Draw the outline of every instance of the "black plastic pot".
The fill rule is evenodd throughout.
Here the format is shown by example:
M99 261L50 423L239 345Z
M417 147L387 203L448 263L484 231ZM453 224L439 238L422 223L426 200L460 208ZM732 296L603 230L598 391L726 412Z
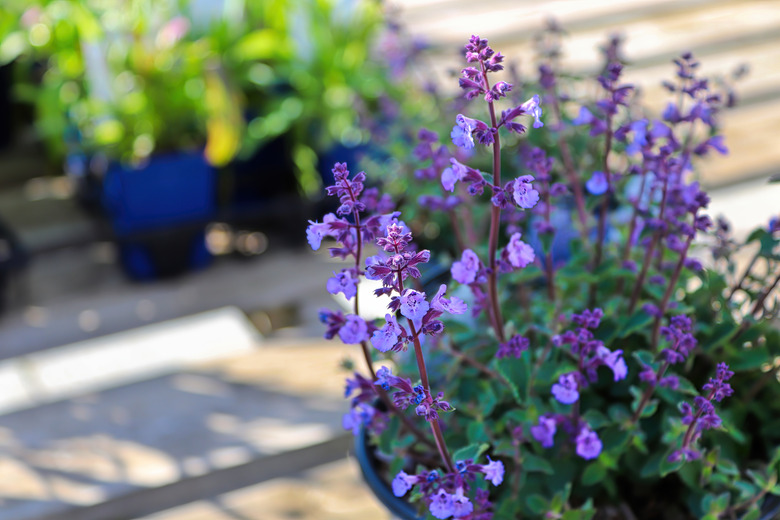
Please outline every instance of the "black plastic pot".
M363 428L355 438L355 454L367 485L374 493L377 498L387 509L393 515L401 520L423 520L412 505L394 495L390 485L380 474L379 470L380 462L374 455L374 451L368 440L368 432Z
M355 438L355 455L357 459L366 483L378 499L387 509L393 515L401 520L423 520L423 517L418 516L416 509L409 503L393 494L390 484L380 474L379 469L381 463L374 454L374 450L368 439L368 432L363 428ZM759 520L771 520L780 517L780 496L770 495L763 502Z

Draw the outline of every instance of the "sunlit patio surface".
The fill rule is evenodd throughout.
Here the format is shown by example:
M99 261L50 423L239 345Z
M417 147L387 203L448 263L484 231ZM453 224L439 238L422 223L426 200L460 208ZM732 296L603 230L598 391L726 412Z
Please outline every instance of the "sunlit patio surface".
M341 428L341 417L349 405L343 397L343 359L360 360L356 348L322 340L317 308L338 305L323 288L335 265L325 254L270 244L267 253L243 262L221 257L207 270L147 286L124 281L104 244L89 243L94 230L62 197L29 197L30 185L0 195L0 216L21 230L20 237L36 250L71 241L80 245L50 251L33 262L17 288L22 302L0 317L0 520L81 520L117 518L160 520L386 519L389 515L365 487L350 454L352 436ZM641 84L648 99L660 101L659 76L671 74L670 59L683 50L692 50L704 62L704 72L726 72L745 61L753 72L738 87L743 105L723 117L731 155L702 171L702 183L712 188L711 214L730 217L739 236L780 210L780 185L767 186L765 177L780 170L780 67L780 5L765 1L554 1L540 4L500 0L475 3L461 0L402 0L401 18L411 33L426 36L433 45L432 69L442 85L454 85L450 72L458 68L457 49L472 32L488 38L507 56L521 58L530 51L529 35L553 12L570 34L564 51L575 70L592 74L600 43L616 29L627 37L628 79ZM367 307L366 313L383 315L381 305Z

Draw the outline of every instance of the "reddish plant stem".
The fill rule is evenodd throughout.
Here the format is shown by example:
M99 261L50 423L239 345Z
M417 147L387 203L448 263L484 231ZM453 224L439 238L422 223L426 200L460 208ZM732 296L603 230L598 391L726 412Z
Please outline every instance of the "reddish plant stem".
M689 249L695 235L690 235L687 239L683 250L680 254L679 258L662 299L661 303L659 306L659 312L655 319L652 334L651 343L653 347L653 351L657 351L661 318L665 313L668 304L672 293L681 273ZM694 220L696 218L694 214Z
M640 274L634 286L631 296L628 312L629 314L633 313L638 300L639 295L650 265L655 248L661 237L662 230L658 229L654 233L650 244L647 250ZM659 214L659 219L663 220L667 197L667 189L668 179L664 179L664 183L662 199Z
M424 433L404 414L396 407L383 388L377 387L378 393L380 398L385 404L389 411L399 417L404 425L419 441L428 445L432 445L431 441L425 437ZM357 277L361 274L360 264L362 255L362 229L358 210L354 210L353 215L355 220L356 238L355 268ZM376 374L370 352L370 348L367 341L363 340L360 344L368 370L370 372L372 381L376 381ZM354 300L354 314L359 316L359 303L358 292L355 293ZM349 186L350 195L353 201L357 200Z
M635 424L639 419L644 408L647 404L655 389L655 385L649 385L646 389L634 414L629 425ZM668 361L664 361L659 368L656 373L655 379L656 383L662 378L669 365Z
M756 263L760 256L760 248L752 258L744 272L743 276L739 280L737 284L731 289L727 297L727 301L730 302L737 290L741 289L743 285Z
M607 185L607 190L604 196L600 209L600 215L598 224L598 228L595 257L593 265L593 272L599 267L602 259L606 228L607 211L609 204L609 199L612 189L611 175L608 161L611 149L613 133L612 128L612 116L608 114L606 124L606 133L605 148L603 162L604 173L606 177Z
M458 224L457 216L454 210L448 210L448 214L455 238L457 247L459 251L465 251L466 247L460 228Z
M756 301L751 311L751 315L755 316L759 311L759 310L763 310L765 301L772 292L780 283L780 272L774 280L761 295Z
M550 241L548 250L546 255L545 264L547 291L549 301L554 304L556 295L555 287L553 263L553 249L552 245L554 237L550 234ZM551 215L551 204L550 183L548 179L544 195L545 197L545 220L548 226L548 229L553 229L550 227Z
M488 292L494 329L499 342L505 342L503 322L498 298L497 279L498 270L496 256L498 245L498 238L500 223L501 208L495 205L491 205L491 216L489 236L488 257L489 257ZM500 139L498 131L494 105L491 100L488 104L492 128L496 130L492 146L493 150L493 186L500 188L501 184L501 172ZM486 92L491 91L484 63L481 63Z
M427 396L431 396L430 384L421 345L419 339L419 334L412 320L407 318L408 323L413 340L415 355L421 382ZM437 420L429 421L437 448L449 473L454 471L453 463ZM400 294L403 294L404 288L402 270L398 269L396 273L398 281L398 289Z
M457 358L472 366L492 379L500 381L507 386L511 388L510 382L502 375L465 353L457 350L450 343L449 348L450 352Z
M571 152L566 141L563 136L559 131L557 142L566 173L571 187L574 194L575 202L580 223L579 228L583 243L587 243L588 239L587 232L587 225L588 221L585 207L583 187L578 178ZM561 128L563 124L557 90L553 87L549 92L552 99L552 104L553 112L556 118L556 127Z
M634 206L628 232L628 237L623 252L622 259L625 263L629 258L632 246L631 239L635 231L639 212L641 204L641 198L645 188L647 175L646 165L643 163L641 175L642 177L639 192L639 198Z
M700 408L696 413L692 421L687 430L682 443L681 449L685 449L689 446L698 421L703 413L703 408ZM706 399L710 402L715 392L714 388L709 393Z

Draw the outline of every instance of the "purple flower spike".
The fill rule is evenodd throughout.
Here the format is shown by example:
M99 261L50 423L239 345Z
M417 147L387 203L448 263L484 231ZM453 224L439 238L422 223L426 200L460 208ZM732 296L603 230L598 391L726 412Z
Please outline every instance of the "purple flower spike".
M608 184L604 172L600 171L594 171L590 179L586 183L586 187L589 192L594 195L600 195L605 193L608 189Z
M557 426L556 420L552 417L540 416L539 419L538 425L532 426L530 429L532 436L545 448L551 448L554 444L554 436L556 432Z
M553 385L551 391L556 399L563 404L572 404L579 399L578 384L574 373L569 373L563 374L559 377L559 382Z
M430 307L426 299L425 294L408 288L404 293L400 300L400 310L403 315L414 322L415 324L419 323L428 311Z
M587 460L595 459L601 452L602 448L602 443L595 432L584 426L576 438L576 451L579 456Z
M346 318L346 322L341 328L338 333L341 340L346 344L358 344L367 339L368 330L365 321L357 315L348 315Z
M524 175L514 180L514 191L513 196L516 203L520 207L526 209L532 209L538 202L540 197L538 191L534 189L531 183L534 179L534 177L529 175Z
M476 280L480 267L480 262L478 256L471 249L466 249L462 254L461 260L453 263L451 270L451 274L456 281L463 284L471 284Z

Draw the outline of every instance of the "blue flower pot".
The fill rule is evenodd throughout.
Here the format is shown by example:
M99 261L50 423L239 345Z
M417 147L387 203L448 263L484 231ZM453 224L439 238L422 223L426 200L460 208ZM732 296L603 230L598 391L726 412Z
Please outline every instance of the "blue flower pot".
M111 165L106 174L102 188L102 201L118 243L121 263L129 277L140 280L149 280L207 266L211 258L205 244L205 227L216 214L216 173L199 152L154 156L144 167L137 168L116 164Z

